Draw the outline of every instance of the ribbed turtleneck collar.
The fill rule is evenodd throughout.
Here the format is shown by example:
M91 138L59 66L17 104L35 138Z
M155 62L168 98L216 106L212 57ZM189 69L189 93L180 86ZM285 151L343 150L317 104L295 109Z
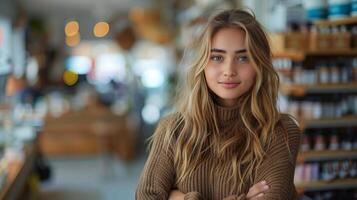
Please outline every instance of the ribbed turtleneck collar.
M224 124L227 122L228 122L239 119L239 117L240 105L238 104L234 106L230 107L225 107L220 105L215 102L214 105L217 117L219 124Z

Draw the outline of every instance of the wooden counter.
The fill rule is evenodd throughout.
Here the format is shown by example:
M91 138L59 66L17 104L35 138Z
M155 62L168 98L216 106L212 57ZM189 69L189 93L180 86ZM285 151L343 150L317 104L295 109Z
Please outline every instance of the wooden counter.
M97 155L103 153L113 153L123 160L130 161L135 157L135 149L137 141L135 132L130 128L127 117L123 117L115 115L106 109L101 110L86 110L66 113L57 118L48 116L45 121L40 138L39 137L40 148L44 155L49 157L56 156L70 156Z
M13 161L9 163L9 169L7 178L0 192L0 200L13 200L22 199L21 195L25 192L27 185L27 181L33 170L36 154L35 146L32 144L26 144L24 148L25 153L25 157L24 161Z

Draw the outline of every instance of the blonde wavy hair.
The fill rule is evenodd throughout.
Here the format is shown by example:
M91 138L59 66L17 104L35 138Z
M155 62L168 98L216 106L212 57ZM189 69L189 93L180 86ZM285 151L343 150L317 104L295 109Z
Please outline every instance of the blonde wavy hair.
M209 156L215 155L217 162L212 169L211 174L216 169L223 173L232 168L230 180L239 191L247 190L245 184L252 183L265 154L265 149L271 144L273 131L277 125L280 115L276 107L279 82L278 76L272 65L272 56L267 36L253 14L243 10L232 9L221 12L210 18L201 35L193 46L194 57L187 66L188 70L184 87L178 95L177 108L178 114L171 118L167 125L164 140L165 148L174 147L174 161L177 172L177 182L179 183L192 174L197 167ZM250 62L256 72L256 78L255 83L249 91L238 99L240 118L246 131L236 132L228 137L221 137L217 116L214 106L214 101L205 80L204 69L209 60L211 48L211 41L215 34L222 28L237 28L245 31L245 42Z

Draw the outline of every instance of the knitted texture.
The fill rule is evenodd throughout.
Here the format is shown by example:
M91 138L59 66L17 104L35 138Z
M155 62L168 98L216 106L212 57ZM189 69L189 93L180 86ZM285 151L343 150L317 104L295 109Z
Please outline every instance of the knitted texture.
M161 120L156 130L157 137L154 137L153 145L140 178L136 193L136 199L141 200L167 200L171 190L177 189L185 194L185 200L244 200L247 191L238 191L237 189L235 194L231 194L232 184L227 181L232 174L228 172L224 173L218 171L212 175L210 172L214 157L209 158L199 165L192 175L180 183L176 184L176 171L174 163L174 147L167 151L163 149L164 130L169 120L166 119ZM283 200L292 199L297 199L297 195L293 181L296 158L300 144L301 132L297 125L288 115L282 114L279 124L274 132L275 136L272 145L266 150L266 154L263 162L260 166L255 177L254 183L247 183L245 188L249 188L256 183L266 180L270 188L261 199L267 199L271 200L279 199ZM225 132L225 127L230 127L230 123L239 123L239 107L226 108L216 105L216 111L220 126L220 131ZM286 134L289 146L289 150L286 141Z

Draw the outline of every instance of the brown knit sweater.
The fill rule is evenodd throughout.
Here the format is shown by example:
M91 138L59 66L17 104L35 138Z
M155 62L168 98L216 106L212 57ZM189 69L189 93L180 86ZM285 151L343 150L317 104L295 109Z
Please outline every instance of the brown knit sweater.
M152 147L148 159L142 172L136 192L136 199L141 200L167 200L172 189L178 189L185 194L185 200L245 200L247 191L239 191L237 189L235 194L230 194L232 185L227 181L231 174L223 174L218 172L212 175L210 173L213 161L213 157L203 162L193 174L182 182L177 184L175 178L176 173L173 158L174 152L174 148L167 151L162 148L164 133L164 128L169 120L163 119L159 124L156 130ZM296 158L298 151L301 137L300 130L294 121L287 115L281 114L281 125L277 127L275 132L276 136L270 148L266 150L267 154L255 177L254 183L247 183L245 188L249 188L260 181L266 180L270 187L262 199L279 199L284 200L297 199L297 196L293 181ZM216 105L216 111L222 132L232 123L239 123L239 108L225 108ZM284 132L288 134L289 151L286 144L286 137Z

